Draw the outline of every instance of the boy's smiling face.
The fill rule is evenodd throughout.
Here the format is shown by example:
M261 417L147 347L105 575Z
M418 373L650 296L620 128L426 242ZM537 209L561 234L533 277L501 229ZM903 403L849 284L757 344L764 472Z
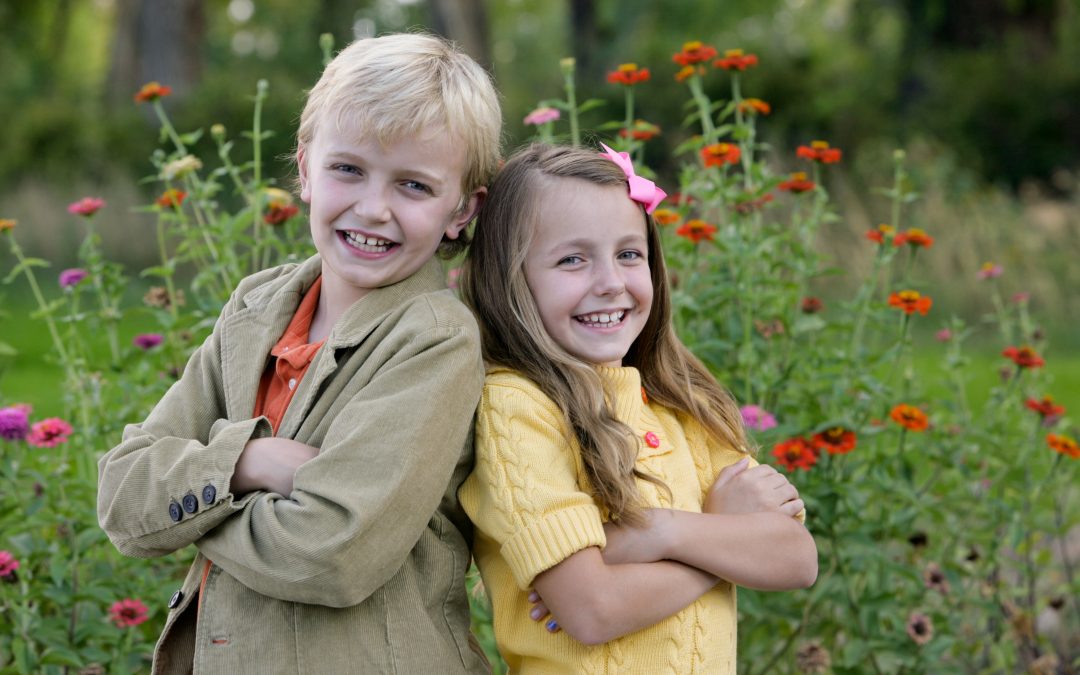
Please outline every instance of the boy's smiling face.
M299 147L298 156L302 200L310 205L310 224L313 241L322 258L324 294L349 304L365 296L370 290L407 279L432 258L444 236L456 240L474 214L483 190L471 194L463 209L459 209L465 149L441 130L407 137L383 147L376 141L341 132L331 123L319 129L310 145Z

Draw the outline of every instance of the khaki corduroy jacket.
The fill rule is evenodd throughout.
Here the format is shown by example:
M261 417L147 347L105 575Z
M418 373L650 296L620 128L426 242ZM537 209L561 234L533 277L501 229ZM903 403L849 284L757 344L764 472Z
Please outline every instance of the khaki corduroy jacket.
M211 335L189 360L184 372L142 424L126 426L121 443L99 460L99 523L122 553L140 557L161 556L194 543L200 551L180 590L169 603L171 611L154 655L154 673L483 673L489 669L472 636L464 579L469 560L470 527L455 494L473 464L471 428L483 381L478 329L469 311L445 288L441 265L435 259L407 280L370 292L338 321L299 385L277 434L320 448L320 454L297 470L291 496L258 491L239 497L228 492L234 465L248 440L273 434L266 418L251 418L257 390L270 350L289 323L302 296L322 269L317 255L299 265L287 265L255 274L242 282L222 312ZM197 613L200 580L207 558L214 563Z

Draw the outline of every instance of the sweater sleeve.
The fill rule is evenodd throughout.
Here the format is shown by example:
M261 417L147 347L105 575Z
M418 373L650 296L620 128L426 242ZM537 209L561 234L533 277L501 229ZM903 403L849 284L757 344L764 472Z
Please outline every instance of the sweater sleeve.
M356 606L391 579L421 538L446 491L467 442L482 384L483 369L476 330L459 327L437 327L411 335L380 367L376 375L348 401L330 423L317 456L297 469L290 497L260 491L241 511L196 542L201 552L244 585L261 594L283 600L337 607Z
M190 544L244 506L245 500L234 500L228 489L238 457L250 439L272 435L272 429L265 417L230 422L227 418L222 379L219 330L224 319L236 310L241 292L237 291L223 309L213 332L190 358L179 381L175 382L142 423L126 426L120 443L100 458L97 509L100 525L123 554L140 557L163 556Z
M498 543L519 588L528 589L537 575L561 562L574 553L591 546L603 547L606 543L600 511L591 496L579 485L576 446L567 436L559 411L545 396L524 386L489 384L481 400L476 429L476 466L460 491L462 505L481 533Z

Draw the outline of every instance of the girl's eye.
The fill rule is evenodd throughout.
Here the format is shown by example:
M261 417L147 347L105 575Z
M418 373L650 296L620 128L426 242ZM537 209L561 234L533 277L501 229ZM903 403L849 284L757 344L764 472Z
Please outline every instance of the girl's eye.
M644 259L642 253L636 250L629 250L620 252L618 256L620 260L635 260Z
M576 255L570 255L562 258L558 261L558 265L562 266L569 265L574 265L578 264L584 260L581 257Z

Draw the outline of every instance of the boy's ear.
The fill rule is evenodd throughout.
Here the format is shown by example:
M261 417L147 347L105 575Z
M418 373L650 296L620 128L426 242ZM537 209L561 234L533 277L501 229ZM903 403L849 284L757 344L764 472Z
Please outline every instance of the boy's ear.
M298 143L296 154L296 158L299 178L301 188L300 197L303 202L310 204L311 191L307 163L307 150L304 144Z
M446 237L452 240L457 239L477 214L487 194L487 187L481 186L472 193L463 207L458 213L454 215L446 231Z

